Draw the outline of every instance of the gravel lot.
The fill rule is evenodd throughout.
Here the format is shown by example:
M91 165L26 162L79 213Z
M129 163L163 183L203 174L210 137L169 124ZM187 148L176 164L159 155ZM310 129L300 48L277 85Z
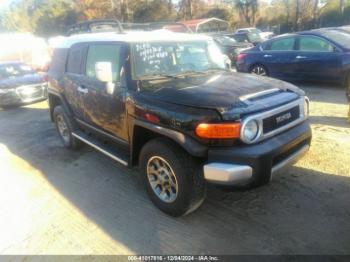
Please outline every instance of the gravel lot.
M162 214L148 199L136 170L127 170L103 155L87 147L78 152L72 152L63 148L53 124L49 120L47 102L0 112L0 254L189 254L350 254L350 124L346 122L347 106L343 90L325 86L302 86L311 99L311 120L314 137L310 153L296 165L273 179L272 184L252 191L226 192L216 187L210 187L206 201L198 211L186 217L175 219Z

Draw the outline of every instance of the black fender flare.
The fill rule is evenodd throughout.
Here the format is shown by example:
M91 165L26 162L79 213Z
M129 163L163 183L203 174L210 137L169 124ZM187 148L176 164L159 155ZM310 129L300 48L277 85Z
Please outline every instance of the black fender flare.
M192 156L197 157L207 157L208 149L207 147L189 136L180 132L147 122L136 119L134 119L132 129L131 136L134 137L134 127L137 126L147 129L152 132L168 138L172 140L178 144L186 151ZM134 140L135 139L131 139L132 143L131 144L132 149Z

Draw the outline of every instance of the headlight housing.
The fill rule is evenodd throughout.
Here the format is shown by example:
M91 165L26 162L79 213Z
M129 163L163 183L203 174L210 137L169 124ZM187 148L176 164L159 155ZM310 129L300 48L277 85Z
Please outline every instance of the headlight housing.
M244 123L241 129L241 140L246 143L251 143L259 136L260 130L260 126L257 120L253 119L250 120Z
M0 89L0 94L7 94L7 93L15 91L15 89Z

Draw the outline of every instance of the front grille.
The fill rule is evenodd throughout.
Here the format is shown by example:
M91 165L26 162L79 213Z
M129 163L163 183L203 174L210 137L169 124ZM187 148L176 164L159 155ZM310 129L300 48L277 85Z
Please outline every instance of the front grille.
M34 85L32 86L26 86L18 88L17 91L18 94L21 99L21 100L25 101L37 99L44 97L44 95L45 89L43 85Z
M263 119L263 133L265 134L271 132L284 126L296 120L300 117L300 109L298 105L294 107L286 110L276 114L267 118Z

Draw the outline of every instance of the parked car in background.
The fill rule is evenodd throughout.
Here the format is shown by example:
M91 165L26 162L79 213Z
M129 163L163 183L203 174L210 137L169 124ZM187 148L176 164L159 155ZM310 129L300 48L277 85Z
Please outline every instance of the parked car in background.
M237 34L243 33L247 33L258 34L262 40L267 40L271 38L275 35L273 32L264 32L259 29L255 28L241 28L237 30L236 31Z
M323 29L315 30L283 35L272 39L261 44L251 49L243 51L238 58L236 67L239 72L244 72L273 77L286 80L320 81L340 83L346 85L350 76L350 34L334 30Z
M260 43L264 41L263 40L260 36L259 34L248 32L243 32L239 33L229 33L225 35L227 36L234 39L236 41L242 43L250 43L254 45L255 46Z
M223 54L227 55L229 57L231 61L231 65L235 65L238 56L240 52L248 48L250 48L254 46L253 44L244 42L238 42L232 38L229 37L221 34L212 34L210 35L218 45Z
M29 66L20 62L0 62L0 107L6 107L31 103L47 99L47 84L44 77L36 72Z

